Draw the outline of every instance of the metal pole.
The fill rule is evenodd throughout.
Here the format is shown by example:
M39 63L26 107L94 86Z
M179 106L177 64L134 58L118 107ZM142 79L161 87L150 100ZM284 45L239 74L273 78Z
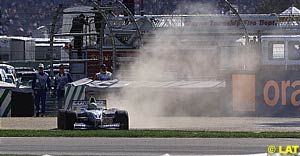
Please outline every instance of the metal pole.
M105 13L103 13L101 8L99 7L99 3L98 3L95 1L93 1L93 3L103 18L105 23L107 26L108 30L109 30L112 43L113 60L113 70L115 70L116 65L116 61L114 55L115 57L116 51L116 47L115 47L116 45L115 40L115 36L112 29L112 25L109 22L107 17ZM102 46L101 47L102 49Z
M86 17L85 20L87 21L87 25L85 27L85 32L88 33L89 31L88 32L89 28L88 17ZM88 41L88 37L90 36L85 36L85 41L86 49L85 47L86 53L87 54ZM82 58L86 58L83 56L82 56ZM83 53L81 54L83 55Z
M143 16L144 16L145 11L144 10L144 0L140 0L140 15Z
M106 21L101 20L100 23L101 21L101 26L99 34L100 36L98 45L99 53L99 65L103 64L103 51L104 39L103 41L104 37L105 22Z
M103 63L103 50L104 40L103 42L104 36L104 31L106 22L102 19L104 18L103 15L106 14L102 12L103 8L102 7L102 2L103 1L99 0L96 2L93 3L97 6L97 9L95 13L95 17L96 17L96 13L100 14L101 16L101 20L99 21L95 21L95 20L94 18L95 25L96 27L96 22L101 22L100 23L101 27L100 28L100 32L98 32L97 36L96 34L97 40L97 47L99 50L99 54L98 58L99 64L100 67ZM98 40L99 38L99 42ZM96 29L97 31L97 28Z
M237 11L228 0L223 0L225 1L227 5L229 5L230 8L233 12L239 19L243 27L245 34L246 39L246 43L244 44L248 45L249 43L249 36L245 25L242 19Z
M53 20L51 25L50 34L50 54L51 52L50 57L50 68L51 76L54 76L53 66L54 52L54 35L57 21L59 20L59 16L62 9L62 5L59 5L59 6L53 17Z

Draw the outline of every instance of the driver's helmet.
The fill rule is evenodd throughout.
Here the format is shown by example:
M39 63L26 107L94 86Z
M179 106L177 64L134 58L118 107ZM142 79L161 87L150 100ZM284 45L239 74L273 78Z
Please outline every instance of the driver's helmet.
M88 106L88 110L96 110L97 108L97 104L95 103L90 103Z

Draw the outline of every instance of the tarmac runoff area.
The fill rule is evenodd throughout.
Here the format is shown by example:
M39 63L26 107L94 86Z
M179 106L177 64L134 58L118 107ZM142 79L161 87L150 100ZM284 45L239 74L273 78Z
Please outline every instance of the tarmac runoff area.
M212 156L215 155L224 156L226 155L231 156L281 156L278 154L267 154L269 144L270 145L295 145L299 144L300 139L284 139L278 138L274 139L252 138L66 138L62 137L52 138L45 138L41 137L37 138L33 137L25 137L1 138L0 136L0 154L31 154L44 156L55 155L77 155L84 156L82 155L113 156L188 156L201 156L208 155Z
M262 132L269 131L288 132L300 131L300 118L284 118L262 117L150 117L145 118L141 118L130 118L130 129L160 129L183 130L188 130L211 131L243 131ZM0 118L0 129L22 129L43 130L56 129L57 127L56 123L58 118L54 117L47 117L41 118L29 117L24 118Z

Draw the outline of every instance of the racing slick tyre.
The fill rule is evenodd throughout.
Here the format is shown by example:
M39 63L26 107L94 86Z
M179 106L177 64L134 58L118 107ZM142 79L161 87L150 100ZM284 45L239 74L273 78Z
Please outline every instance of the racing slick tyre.
M65 129L65 124L64 120L65 122L65 117L66 111L61 109L58 111L57 121L57 125L58 129L62 129L61 130Z
M123 130L129 130L129 119L127 111L122 110L118 110L117 112L116 110L115 119L115 123L120 123L120 129Z
M66 111L65 125L65 129L68 130L72 130L74 129L74 125L76 121L76 113L71 111Z
M76 121L76 113L71 111L59 110L57 119L58 129L69 130L73 130L74 128L74 124Z

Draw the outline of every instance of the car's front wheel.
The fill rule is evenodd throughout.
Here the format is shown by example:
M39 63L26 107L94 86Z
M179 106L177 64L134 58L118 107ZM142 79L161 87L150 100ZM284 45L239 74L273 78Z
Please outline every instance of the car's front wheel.
M59 110L58 113L57 121L58 129L67 130L72 130L74 129L74 125L76 121L77 117L76 118L76 114L75 112L63 110Z
M115 119L115 123L119 123L120 125L120 129L123 130L129 130L129 119L127 111L122 110L118 110L117 112L116 110Z

